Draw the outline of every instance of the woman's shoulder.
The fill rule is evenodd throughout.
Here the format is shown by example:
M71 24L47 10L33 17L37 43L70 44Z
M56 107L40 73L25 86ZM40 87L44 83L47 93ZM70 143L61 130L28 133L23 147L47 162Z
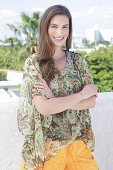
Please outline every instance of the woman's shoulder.
M70 51L72 62L73 60L73 64L78 66L78 68L82 68L82 67L87 65L87 61L84 56L77 52Z
M72 58L77 60L78 59L81 57L81 54L77 52L71 51L69 51L70 54Z
M39 71L39 66L37 60L37 53L35 53L31 55L27 58L26 58L24 66L24 71L28 73L33 73L34 74L41 71Z
M37 53L35 53L26 58L25 63L26 66L30 66L33 65L31 66L35 65L37 58Z
M80 53L72 51L69 51L69 55L71 59L74 64L76 63L77 64L81 63L81 62L83 58L83 57Z

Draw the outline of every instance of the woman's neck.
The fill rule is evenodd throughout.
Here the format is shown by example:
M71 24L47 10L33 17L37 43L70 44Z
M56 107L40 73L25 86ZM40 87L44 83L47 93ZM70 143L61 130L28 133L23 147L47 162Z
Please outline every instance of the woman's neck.
M55 52L52 58L54 58L52 59L56 61L61 59L65 57L65 51L61 48L56 48Z

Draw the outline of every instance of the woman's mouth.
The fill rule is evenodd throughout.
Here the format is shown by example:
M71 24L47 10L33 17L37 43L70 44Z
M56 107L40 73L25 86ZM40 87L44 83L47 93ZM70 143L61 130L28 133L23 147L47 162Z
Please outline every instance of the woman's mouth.
M63 37L52 37L56 40L54 41L60 42L65 38Z

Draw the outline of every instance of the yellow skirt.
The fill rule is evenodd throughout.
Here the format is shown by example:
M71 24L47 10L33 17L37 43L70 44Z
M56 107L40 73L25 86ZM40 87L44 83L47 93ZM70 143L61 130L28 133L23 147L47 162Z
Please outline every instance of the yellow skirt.
M83 141L79 140L78 140L63 148L57 153L55 157L50 160L45 162L44 165L43 170L98 170L98 167L96 162L92 154L91 153L90 149L85 145ZM23 163L20 170L26 170L23 167ZM41 168L38 170L42 170ZM35 170L35 168L33 169Z

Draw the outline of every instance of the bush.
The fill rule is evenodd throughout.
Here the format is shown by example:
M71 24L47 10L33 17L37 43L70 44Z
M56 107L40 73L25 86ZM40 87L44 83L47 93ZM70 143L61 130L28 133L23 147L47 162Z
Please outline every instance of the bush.
M101 48L99 49L94 51L87 56L87 62L93 78L95 85L96 85L99 92L112 92L113 90L113 46L105 48Z
M7 72L1 71L0 72L0 81L3 81L7 80Z

